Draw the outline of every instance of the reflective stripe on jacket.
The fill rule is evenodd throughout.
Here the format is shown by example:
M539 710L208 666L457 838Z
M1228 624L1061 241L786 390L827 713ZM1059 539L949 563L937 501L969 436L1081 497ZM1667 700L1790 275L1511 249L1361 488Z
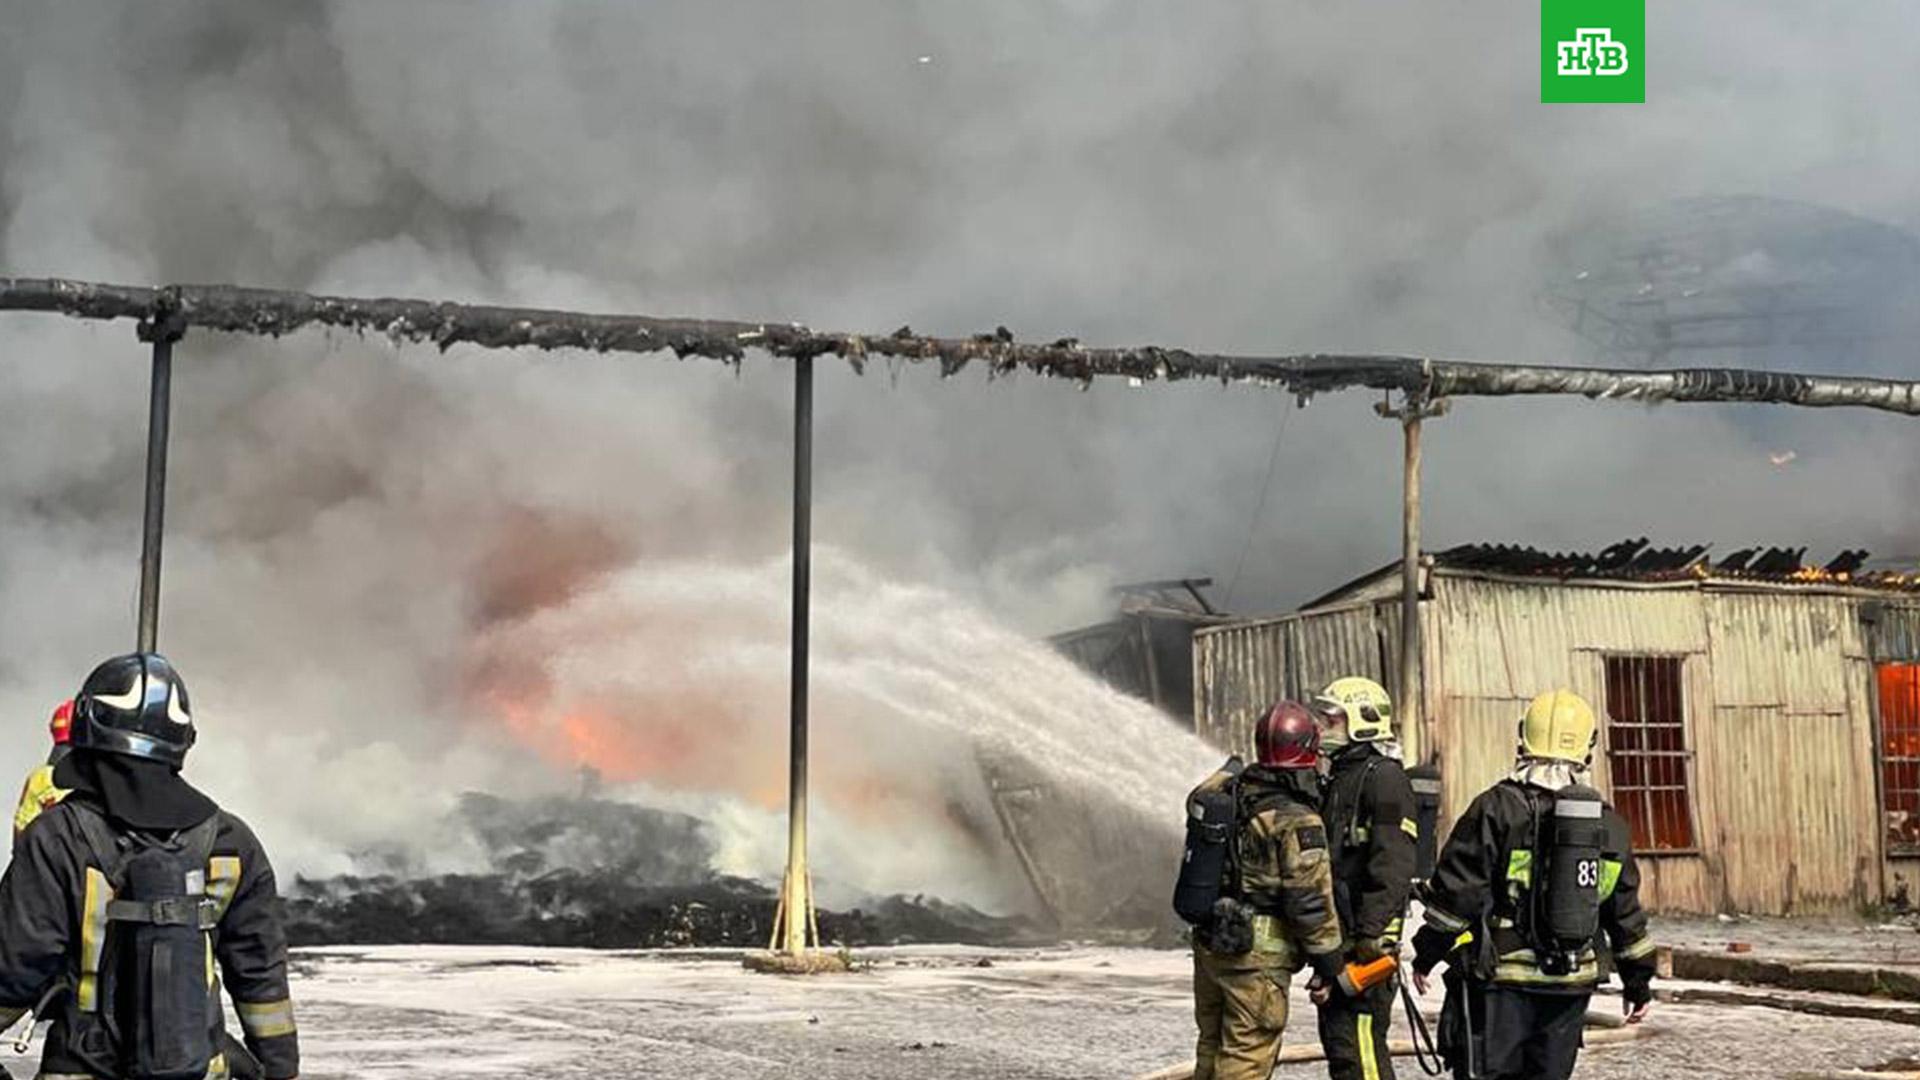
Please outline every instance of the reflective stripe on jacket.
M58 985L68 992L56 992L45 1018L54 1021L45 1041L40 1070L45 1074L85 1074L86 1068L67 1047L68 1032L79 1014L97 1008L97 984L111 891L80 827L72 799L43 812L17 840L13 860L0 880L0 1012L35 1008ZM247 1049L259 1060L268 1080L284 1080L299 1074L298 1045L287 981L287 947L273 870L258 840L239 818L222 810L207 868L207 895L215 901L218 919L208 938L216 963L209 968L236 1005Z

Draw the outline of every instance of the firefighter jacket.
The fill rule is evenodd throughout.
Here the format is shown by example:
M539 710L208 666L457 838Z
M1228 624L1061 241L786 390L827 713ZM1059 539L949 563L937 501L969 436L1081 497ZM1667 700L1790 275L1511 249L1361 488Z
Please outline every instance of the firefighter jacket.
M1418 822L1413 790L1401 763L1368 743L1350 745L1332 757L1321 810L1328 830L1339 918L1348 935L1348 946L1383 953L1394 952L1400 940L1415 871Z
M1237 829L1230 855L1229 879L1225 894L1242 902L1252 911L1253 948L1247 963L1295 970L1311 964L1320 973L1336 972L1341 933L1336 913L1326 831L1315 809L1309 782L1302 791L1304 778L1254 765L1241 772L1236 780L1226 773L1215 773L1199 790L1227 783L1237 783Z
M66 797L67 791L58 787L53 780L54 766L51 762L34 769L27 777L14 815L13 834L16 842L25 829L42 813Z
M68 1036L79 1013L96 1010L98 978L111 891L78 821L75 800L91 801L90 793L80 792L41 814L17 841L13 860L0 881L0 1022L9 1025L31 1009L52 1022L42 1056L42 1075L86 1076L87 1070L70 1048ZM259 841L239 817L217 810L220 820L206 870L206 893L215 904L217 923L209 934L218 969L213 990L224 984L237 1012L246 1044L269 1080L284 1080L299 1074L298 1043L288 985L287 947L274 873ZM209 1076L226 1076L228 1062L217 1056Z
M1425 922L1414 940L1416 970L1424 974L1459 947L1472 957L1470 976L1483 981L1535 991L1589 993L1601 977L1593 942L1576 954L1570 971L1558 975L1543 971L1535 956L1532 933L1535 855L1550 832L1555 795L1543 788L1505 779L1477 797L1453 828L1425 894ZM1646 1000L1654 970L1654 945L1638 895L1639 877L1626 821L1609 805L1602 810L1608 833L1600 867L1600 935L1607 939L1629 1000Z

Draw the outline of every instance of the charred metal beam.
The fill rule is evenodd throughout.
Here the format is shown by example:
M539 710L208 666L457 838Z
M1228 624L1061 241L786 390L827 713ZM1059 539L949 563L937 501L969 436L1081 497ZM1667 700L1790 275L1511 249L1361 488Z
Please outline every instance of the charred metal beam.
M1216 354L1161 347L1091 348L1069 338L1045 344L1018 342L1004 328L967 338L936 338L903 328L887 336L819 331L795 324L597 314L413 300L335 297L245 287L182 285L154 288L53 279L0 277L0 311L44 311L91 319L146 319L172 309L187 327L277 337L315 326L384 335L395 341L502 348L524 347L643 353L672 350L676 355L739 362L750 349L795 359L834 354L859 368L871 357L935 363L949 376L975 363L997 374L1022 370L1087 382L1097 376L1171 380L1201 378L1279 386L1302 396L1353 388L1410 391L1425 397L1564 395L1643 402L1748 402L1820 407L1848 406L1920 416L1920 382L1717 368L1637 370L1496 364L1387 355L1308 354L1267 357Z

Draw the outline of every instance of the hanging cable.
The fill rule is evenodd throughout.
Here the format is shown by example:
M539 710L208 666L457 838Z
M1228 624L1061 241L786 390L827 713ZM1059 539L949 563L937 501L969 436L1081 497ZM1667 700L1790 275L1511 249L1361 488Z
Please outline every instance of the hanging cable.
M1222 609L1231 612L1233 595L1263 515L1275 474L1286 423L1292 411L1283 407L1283 412L1276 426L1266 471L1260 494L1248 526L1246 537L1225 591Z
M1418 1065L1422 1072L1429 1076L1441 1076L1445 1069L1445 1064L1436 1046L1433 1035L1408 984L1408 980L1403 976L1400 980L1400 995L1407 1014L1414 1053Z

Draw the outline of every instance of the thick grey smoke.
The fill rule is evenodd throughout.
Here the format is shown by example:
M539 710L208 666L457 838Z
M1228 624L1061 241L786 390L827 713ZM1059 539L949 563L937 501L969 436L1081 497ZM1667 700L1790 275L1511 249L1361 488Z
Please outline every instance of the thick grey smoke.
M45 4L0 0L0 269L134 282L215 281L602 309L806 320L814 325L1149 341L1245 351L1372 349L1533 361L1592 358L1536 301L1562 236L1675 197L1743 193L1817 202L1906 228L1920 224L1912 67L1879 51L1911 22L1900 0L1817 8L1789 1L1650 5L1648 105L1540 106L1535 19L1509 6L1280 3L1211 10L1104 0L969 3ZM781 749L779 670L739 673L665 647L704 589L769 572L785 544L789 386L784 366L415 351L309 334L281 342L191 337L181 349L163 641L195 683L208 734L194 773L319 870L344 851L406 833L457 790L550 791L567 771L508 730L500 700L591 697L673 657L663 682L737 679L747 728L700 748L695 789L754 793ZM876 581L925 582L1030 634L1098 616L1113 581L1244 568L1232 594L1240 609L1296 602L1395 555L1398 436L1357 398L1328 399L1286 420L1264 514L1252 521L1287 400L1247 389L1002 384L834 367L820 381L816 536L851 567L819 603L859 607ZM1913 428L1889 416L1466 402L1431 430L1428 535L1438 545L1486 538L1593 547L1627 534L1917 553ZM38 756L37 721L95 660L130 643L146 369L129 329L13 315L0 321L0 703L22 735L0 746L0 776ZM547 652L538 628L592 623L628 584L664 568L689 568L673 604L638 605L614 638L662 648ZM685 636L776 666L784 611L775 575L764 614ZM868 769L884 794L925 775L906 739ZM875 883L941 887L934 860ZM645 733L701 730L682 720L622 722ZM1808 352L1797 366L1844 369L1849 357Z

